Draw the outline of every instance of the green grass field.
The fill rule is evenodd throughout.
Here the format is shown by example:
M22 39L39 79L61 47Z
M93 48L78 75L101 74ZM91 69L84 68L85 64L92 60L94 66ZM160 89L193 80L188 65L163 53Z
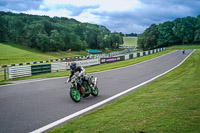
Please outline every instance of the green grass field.
M86 56L88 55L87 51L81 51L79 52L75 51L69 52L65 51L53 52L47 52L43 53L37 50L32 50L34 49L27 48L21 45L12 43L0 43L0 66L14 64L22 63L26 63L38 61L44 61L53 59L57 59L73 57L82 56ZM104 52L102 53L108 53L123 50L121 49L117 49L109 50L111 49L106 49L102 51Z
M10 43L6 44L0 43L0 66L14 64L21 63L25 63L37 61L43 61L53 59L65 58L70 57L79 56L83 56L87 55L87 53L86 51L76 52L74 51L70 53L61 51L59 52L49 52L43 53L36 50L30 49L31 48L26 48L23 46L16 44Z
M134 47L134 46L137 47L137 37L123 37L124 43L124 45Z
M87 114L60 127L49 132L52 133L65 133L72 132L76 133L101 132L105 132L130 133L128 132L137 133L141 131L152 133L200 133L200 82L199 84L200 78L200 49L198 49L180 66L174 70L151 83L127 95L126 95L119 99L92 112Z

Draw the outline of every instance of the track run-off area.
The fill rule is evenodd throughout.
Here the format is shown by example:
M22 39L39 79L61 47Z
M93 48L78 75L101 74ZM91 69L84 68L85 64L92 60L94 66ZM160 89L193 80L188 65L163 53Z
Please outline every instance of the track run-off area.
M53 78L46 80L37 80L29 82L20 82L15 84L0 86L0 132L5 133L13 133L42 132L47 130L72 119L98 107L109 102L150 82L154 80L179 66L183 62L191 55L194 50L186 50L185 55L179 50L173 52L150 60L133 65L125 67L99 72L88 74L93 75L98 77L98 81L99 95L96 97L90 96L81 100L81 102L77 103L73 102L70 97L69 92L70 84L65 84L67 77Z

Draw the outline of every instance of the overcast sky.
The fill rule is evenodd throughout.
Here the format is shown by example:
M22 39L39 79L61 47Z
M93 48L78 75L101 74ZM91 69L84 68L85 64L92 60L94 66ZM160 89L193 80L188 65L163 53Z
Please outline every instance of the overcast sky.
M183 17L192 16L197 17L200 13L200 0L0 0L0 11L9 11L17 13L22 13L38 15L46 15L51 17L55 16L62 17L73 18L81 22L85 22L102 25L106 26L109 30L118 32L127 33L141 33L148 27L153 23L158 24L167 21L171 21L179 17Z

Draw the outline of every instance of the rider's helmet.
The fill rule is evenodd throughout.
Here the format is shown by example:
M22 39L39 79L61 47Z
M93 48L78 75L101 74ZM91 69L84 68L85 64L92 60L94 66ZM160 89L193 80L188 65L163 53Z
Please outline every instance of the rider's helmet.
M76 63L71 63L70 68L70 69L74 70L76 67Z

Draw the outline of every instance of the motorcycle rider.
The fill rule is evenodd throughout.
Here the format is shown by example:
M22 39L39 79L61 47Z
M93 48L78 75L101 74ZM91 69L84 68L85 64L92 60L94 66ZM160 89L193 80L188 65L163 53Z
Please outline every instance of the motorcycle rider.
M185 54L185 50L183 49L182 48L182 53Z
M76 66L76 63L71 63L70 68L71 69L71 73L67 81L68 82L69 82L74 74L77 75L77 76L79 79L82 85L82 81L85 80L87 81L90 86L91 86L91 83L89 79L85 73L85 69L84 68L80 66ZM87 87L85 87L86 89L87 91Z

